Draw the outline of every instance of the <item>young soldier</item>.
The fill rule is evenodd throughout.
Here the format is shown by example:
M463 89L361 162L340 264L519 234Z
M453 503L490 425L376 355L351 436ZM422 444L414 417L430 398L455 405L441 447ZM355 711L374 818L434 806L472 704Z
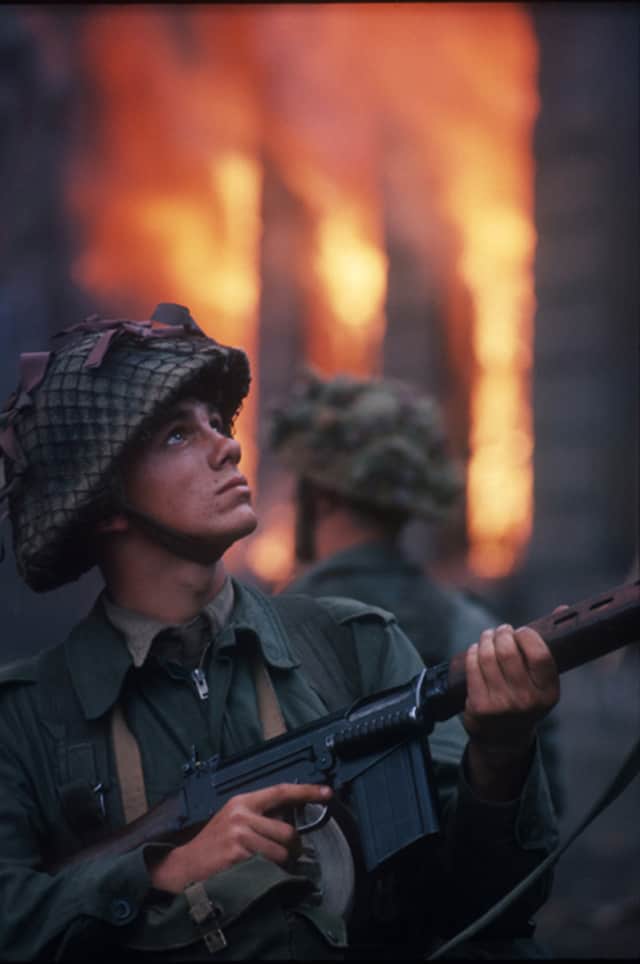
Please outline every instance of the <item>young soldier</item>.
M356 942L376 912L374 903L352 909L351 895L333 893L346 878L343 866L333 881L317 847L304 847L288 816L292 807L325 803L333 796L329 787L284 783L233 797L189 840L142 843L126 853L87 857L54 871L55 862L111 834L179 788L187 760L242 751L282 728L291 729L326 715L334 697L309 668L307 641L321 653L338 634L357 668L359 696L404 683L421 670L422 662L389 613L357 603L271 600L225 574L224 551L257 525L231 427L250 383L247 356L200 333L185 307L162 305L144 322L92 318L68 331L68 341L49 354L21 356L21 385L4 410L1 440L15 552L21 575L35 591L54 590L97 564L106 586L90 614L62 644L4 669L0 687L0 955L15 960L137 952L142 959L342 959L349 924ZM410 935L385 953L401 957L424 949L483 910L543 858L555 841L555 829L536 741L536 725L558 699L558 679L550 652L535 631L505 627L486 631L467 654L468 698L462 719L437 726L431 740L442 807L443 832L428 849L418 846L405 855L416 862ZM545 896L545 886L528 893L511 912L508 925L519 933ZM383 933L385 923L372 920L373 933Z
M296 560L306 567L283 591L320 597L343 596L382 607L392 613L427 665L434 665L465 649L486 627L500 622L482 604L465 593L440 584L410 558L401 543L405 529L414 518L436 523L445 518L462 494L462 477L447 452L446 437L438 407L432 398L418 395L407 385L394 379L362 379L342 374L326 380L306 370L284 404L272 414L271 445L279 458L296 478ZM542 750L556 811L560 813L563 796L558 764L554 718L546 717L542 726Z

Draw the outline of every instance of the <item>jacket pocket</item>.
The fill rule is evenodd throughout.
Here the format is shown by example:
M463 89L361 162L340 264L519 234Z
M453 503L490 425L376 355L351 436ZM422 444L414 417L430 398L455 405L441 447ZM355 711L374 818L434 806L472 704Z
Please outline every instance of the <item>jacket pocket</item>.
M234 960L277 959L290 944L290 914L302 907L314 889L308 878L289 874L273 863L260 856L255 856L211 877L203 883L203 898L196 912L184 893L173 896L158 894L154 900L147 903L136 921L121 929L121 938L126 947L158 959L191 960L197 957ZM310 915L302 914L316 930L324 926L311 906ZM331 933L337 933L337 929L330 927Z

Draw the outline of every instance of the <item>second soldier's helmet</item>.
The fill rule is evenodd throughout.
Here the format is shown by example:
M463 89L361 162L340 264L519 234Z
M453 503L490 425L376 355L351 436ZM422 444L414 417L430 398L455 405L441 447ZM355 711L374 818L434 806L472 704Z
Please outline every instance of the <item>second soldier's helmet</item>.
M281 461L301 479L306 479L363 507L390 512L402 518L419 517L430 520L443 517L456 502L462 490L461 473L446 451L446 437L439 408L433 399L417 395L407 384L391 379L362 379L343 374L325 380L311 370L302 375L285 404L273 411L270 442Z
M94 316L64 332L67 340L53 351L20 356L20 385L0 414L0 469L4 469L4 483L0 476L0 498L7 498L17 566L24 580L37 592L51 589L76 579L95 564L95 548L91 533L96 523L114 508L114 490L119 466L161 410L188 390L215 402L229 431L250 385L248 357L239 349L224 346L202 333L183 306L159 304L149 321L108 320Z

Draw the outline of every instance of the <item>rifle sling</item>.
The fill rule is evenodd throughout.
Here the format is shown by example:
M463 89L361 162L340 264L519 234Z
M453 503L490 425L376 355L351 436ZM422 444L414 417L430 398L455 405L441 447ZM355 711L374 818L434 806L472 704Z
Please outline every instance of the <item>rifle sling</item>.
M436 960L458 947L462 942L470 939L504 912L520 895L555 863L574 841L592 822L597 816L613 803L640 772L640 739L632 747L615 776L584 816L567 836L564 842L559 845L530 873L486 912L431 954L427 956L426 960Z

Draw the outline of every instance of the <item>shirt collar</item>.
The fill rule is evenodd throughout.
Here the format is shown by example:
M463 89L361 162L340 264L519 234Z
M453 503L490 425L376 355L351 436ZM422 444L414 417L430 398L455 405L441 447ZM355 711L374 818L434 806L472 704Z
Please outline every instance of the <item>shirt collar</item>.
M124 679L134 663L125 633L107 618L102 594L87 617L72 630L64 644L70 676L86 719L97 719L110 709L119 697ZM285 631L276 612L261 593L230 578L229 582L234 602L230 616L221 632L219 622L220 612L216 604L217 597L203 610L216 634L220 633L218 644L220 650L230 650L235 644L238 633L250 633L256 639L266 663L276 669L291 669L300 665L290 652Z
M117 605L103 592L101 596L101 602L108 620L124 636L134 667L138 668L144 664L155 638L162 630L187 628L185 626L165 623ZM221 589L196 618L205 617L208 623L212 638L216 637L227 621L233 608L234 598L234 591L231 579L227 575Z

